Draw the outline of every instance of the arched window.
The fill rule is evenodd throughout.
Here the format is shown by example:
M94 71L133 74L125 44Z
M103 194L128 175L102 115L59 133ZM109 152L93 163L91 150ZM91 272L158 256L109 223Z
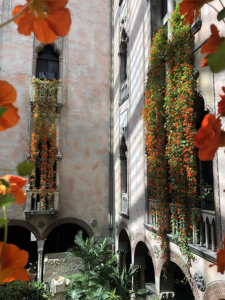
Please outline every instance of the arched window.
M59 56L56 52L55 54L53 47L50 45L46 45L43 49L43 50L38 53L37 64L37 70L36 77L42 80L45 78L48 80L59 79Z
M198 182L200 186L201 206L202 209L209 210L214 210L214 198L213 177L213 164L212 160L208 161L202 161L197 158L198 174ZM201 126L201 124L204 118L208 113L209 115L209 111L205 110L205 107L204 100L201 95L197 93L194 103L194 110L196 114L196 130L198 130Z

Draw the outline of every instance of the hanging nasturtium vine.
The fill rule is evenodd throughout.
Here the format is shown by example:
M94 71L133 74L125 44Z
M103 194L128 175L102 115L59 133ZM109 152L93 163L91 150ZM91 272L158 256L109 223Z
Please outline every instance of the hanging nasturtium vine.
M56 145L55 111L57 102L57 87L58 83L57 80L49 81L42 81L37 78L33 80L34 91L35 90L33 102L34 108L33 112L34 122L34 131L32 135L30 152L31 156L31 162L35 165L39 164L40 174L40 191L36 185L36 170L33 170L31 174L31 184L33 192L33 196L36 197L38 192L40 193L41 208L46 210L46 199L48 199L50 209L54 206L54 199L55 175L54 166L56 158L56 154L57 150ZM41 95L41 91L44 91L44 96Z

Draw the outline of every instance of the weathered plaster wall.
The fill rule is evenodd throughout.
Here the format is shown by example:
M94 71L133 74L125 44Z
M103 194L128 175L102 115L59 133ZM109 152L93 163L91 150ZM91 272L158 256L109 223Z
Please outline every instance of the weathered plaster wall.
M149 6L147 1L127 1L128 7L128 28L127 33L129 38L128 47L128 80L129 98L120 107L118 104L120 97L120 58L118 55L119 50L120 20L120 14L125 0L120 8L116 0L114 4L114 22L115 27L114 42L114 161L115 183L115 219L118 224L122 221L127 223L130 231L135 235L138 232L144 232L143 222L145 221L145 208L146 204L145 193L145 175L143 150L144 144L144 140L143 123L141 117L141 113L144 102L144 98L145 86L144 82L148 66L149 36L150 19L149 16ZM127 140L128 152L128 178L129 216L129 221L118 215L121 210L120 163L119 154L120 140L119 142L120 130L120 116L126 109L128 112L128 136Z
M109 171L109 109L110 93L109 89L110 77L110 1L99 0L98 5L90 0L83 2L76 0L70 0L67 7L71 10L72 26L68 36L63 39L63 97L62 101L63 107L61 115L59 150L63 156L60 165L60 210L58 219L69 217L81 219L90 225L90 221L93 217L99 223L93 230L97 236L109 236L109 195L108 191ZM18 95L17 104L21 118L19 125L1 134L1 168L15 168L18 163L24 159L28 151L28 143L29 105L30 97L29 93L32 76L33 50L33 36L25 37L17 33L15 24L10 24L4 30L0 37L0 65L2 69L0 79L6 79L16 87ZM9 1L1 0L0 5L0 17L2 21L8 18L14 6L22 1ZM38 222L44 221L45 225L42 229L38 228L41 234L51 223L56 222L53 218L45 216L34 216L28 221L37 228ZM23 206L12 205L9 209L9 218L13 219L24 220Z

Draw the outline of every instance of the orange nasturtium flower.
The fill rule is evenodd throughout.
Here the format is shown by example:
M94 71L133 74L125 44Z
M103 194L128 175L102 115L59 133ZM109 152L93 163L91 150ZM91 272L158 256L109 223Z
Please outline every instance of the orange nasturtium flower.
M225 95L220 95L221 99L218 103L218 114L222 116L225 116ZM225 87L222 87L223 92L225 93Z
M6 194L13 193L14 196L18 205L21 204L23 204L26 199L26 194L22 189L28 180L24 178L12 175L7 175L3 177L2 178L9 182L10 186L9 188L2 184L0 179L0 195L4 195Z
M194 141L194 146L199 148L198 155L199 159L203 161L208 161L213 159L218 148L219 147L225 146L225 142L224 133L221 129L221 123L219 118L215 118L214 114L209 114L204 117L201 126L194 138L195 142Z
M65 8L69 0L26 0L26 2L30 4L24 12L14 21L18 26L18 33L26 35L31 35L32 30L39 41L45 44L49 44L53 42L58 36L65 37L68 33L70 28L71 22L70 12L68 8ZM12 12L13 16L19 13L27 4L25 5L17 5Z
M217 254L217 262L213 264L209 265L209 267L213 267L213 266L217 265L217 272L221 272L219 273L224 274L225 268L225 235L224 237L223 244L224 248L218 250L216 256Z
M211 26L211 35L208 39L206 43L204 44L203 45L201 49L201 54L205 54L208 53L206 57L203 59L201 67L207 66L207 57L211 54L215 53L220 45L225 39L224 37L220 37L219 35L219 31L215 25L213 23Z
M30 279L30 278L26 269L24 269L28 261L29 255L25 250L20 250L16 245L10 244L6 244L4 253L3 260L0 264L0 284L2 284L6 282L10 282L16 280L20 280L25 281ZM0 242L0 254L1 256L3 246L3 242Z
M180 14L182 15L186 15L185 22L184 20L184 25L186 25L189 21L191 25L192 24L194 20L194 17L196 18L198 17L199 13L199 11L202 7L204 4L214 1L212 0L183 0L180 4ZM195 16L194 16L194 12L195 12Z
M5 81L0 81L0 107L8 108L7 109L7 111L3 113L2 117L0 117L0 131L3 131L16 125L20 119L19 115L17 114L18 110L13 104L16 100L17 94L15 89L12 85Z

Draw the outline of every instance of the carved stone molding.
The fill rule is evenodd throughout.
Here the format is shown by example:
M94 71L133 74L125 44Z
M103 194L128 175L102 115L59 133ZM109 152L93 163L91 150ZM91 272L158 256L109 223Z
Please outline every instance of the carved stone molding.
M158 293L159 300L164 299L173 300L175 296L175 293L171 291L167 292Z
M95 219L91 219L90 223L92 227L96 227L97 225L97 220Z
M206 288L206 285L204 277L200 271L199 271L195 272L195 273L193 278L196 284L198 289L202 292L204 292Z

